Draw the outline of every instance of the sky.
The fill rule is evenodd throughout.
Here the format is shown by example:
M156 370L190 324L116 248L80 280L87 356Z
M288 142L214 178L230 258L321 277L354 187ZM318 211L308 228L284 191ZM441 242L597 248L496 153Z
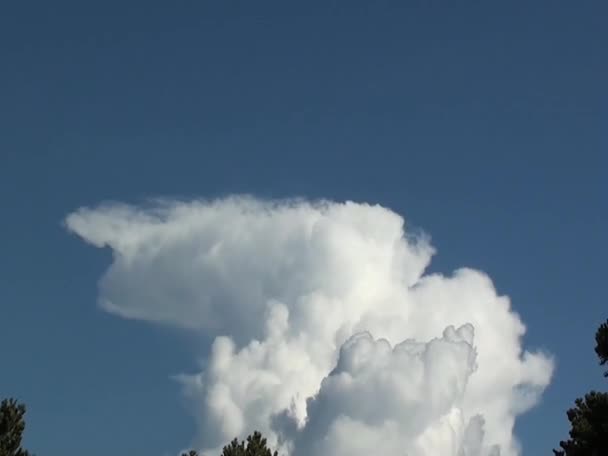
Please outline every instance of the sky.
M553 356L553 376L536 406L517 418L515 432L526 455L549 453L568 432L565 410L588 389L606 387L593 352L595 328L608 317L604 287L608 140L605 127L608 113L607 5L603 2L323 2L187 2L170 6L157 3L10 2L0 8L0 206L3 210L0 267L0 353L4 362L0 372L0 395L17 397L28 405L26 445L39 455L114 454L172 455L197 439L200 416L175 375L201 372L201 358L209 354L213 334L153 320L146 307L138 320L100 306L101 300L131 284L128 273L105 287L98 281L114 265L121 243L101 234L102 251L86 244L95 233L65 222L83 206L99 216L100 204L109 201L130 204L129 214L145 210L151 197L182 201L217 200L221 210L232 195L252 194L255 202L292 198L376 204L388 209L370 215L393 234L394 213L405 219L408 233L428 235L435 252L426 272L448 275L465 266L488 274L498 295L506 295L526 327L523 347ZM314 217L326 217L313 204Z

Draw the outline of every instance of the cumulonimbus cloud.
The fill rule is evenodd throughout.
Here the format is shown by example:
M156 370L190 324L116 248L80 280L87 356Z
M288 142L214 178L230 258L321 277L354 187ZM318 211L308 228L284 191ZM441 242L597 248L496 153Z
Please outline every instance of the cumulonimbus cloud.
M210 456L231 438L261 429L284 453L296 456L361 456L375 453L414 456L516 456L520 450L512 431L516 417L535 404L550 380L554 364L548 355L522 349L525 327L505 296L498 296L489 277L477 270L461 269L448 276L424 273L435 251L426 237L408 234L401 216L383 207L349 202L268 201L249 197L232 197L211 201L161 201L145 206L110 204L76 210L66 218L66 227L92 245L111 248L114 260L100 281L99 302L104 309L125 318L157 322L204 332L215 339L210 349L203 348L204 368L198 373L178 376L200 423L196 444Z

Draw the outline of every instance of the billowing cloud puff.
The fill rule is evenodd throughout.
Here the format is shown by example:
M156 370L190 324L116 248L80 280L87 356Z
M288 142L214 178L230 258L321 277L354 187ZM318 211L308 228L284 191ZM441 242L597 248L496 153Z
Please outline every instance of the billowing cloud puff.
M285 453L295 456L328 456L382 454L417 456L513 456L520 453L512 431L516 417L534 405L549 382L554 367L550 358L541 353L524 351L521 342L525 328L506 297L497 295L490 279L478 270L462 269L449 276L424 274L434 252L427 238L407 233L402 217L383 207L349 202L266 201L247 197L235 197L212 201L161 201L146 207L112 204L80 209L66 217L66 226L92 245L111 248L114 260L100 281L100 306L122 317L157 322L201 331L215 339L199 373L179 377L199 419L198 445L210 455L235 436L244 436L258 428Z

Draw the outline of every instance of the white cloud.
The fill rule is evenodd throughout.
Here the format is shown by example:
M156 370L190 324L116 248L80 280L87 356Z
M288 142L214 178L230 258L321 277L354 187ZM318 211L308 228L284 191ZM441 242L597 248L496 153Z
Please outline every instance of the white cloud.
M462 268L449 277L423 274L434 252L427 239L408 235L401 217L385 208L348 202L265 201L244 196L205 202L160 202L151 207L112 205L81 209L66 217L67 227L92 245L112 248L113 262L100 282L100 304L104 309L121 316L199 330L216 338L202 372L180 378L201 422L197 442L211 454L226 441L258 429L295 456L385 453L412 456L484 456L520 454L512 431L516 416L533 406L548 383L554 368L551 359L540 353L522 351L521 340L525 328L506 297L497 295L490 279L479 271Z

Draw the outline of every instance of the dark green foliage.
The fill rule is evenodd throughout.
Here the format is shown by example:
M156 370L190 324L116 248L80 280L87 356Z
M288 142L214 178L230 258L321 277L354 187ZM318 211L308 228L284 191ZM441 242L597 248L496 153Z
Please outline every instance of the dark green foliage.
M575 407L568 410L567 417L571 424L570 439L560 442L560 450L553 450L555 456L608 456L608 393L593 391L575 401ZM596 333L596 345L595 350L600 360L600 365L608 364L608 321L601 325ZM608 371L604 375L608 378Z
M597 331L595 336L596 344L595 351L600 360L600 365L606 365L608 362L608 320L600 326ZM608 377L608 369L604 374L605 377Z
M261 433L256 430L253 434L248 436L246 440L239 442L236 437L229 445L224 446L223 451L221 456L279 456L275 450L274 454L267 446L267 442L266 438L263 438ZM192 450L188 453L183 453L182 456L198 456L197 452Z
M272 453L270 449L266 446L267 442L266 438L263 438L261 432L255 431L253 435L248 436L245 444L245 440L239 443L236 438L228 445L223 448L222 456L277 456L277 452Z
M608 455L608 393L591 392L586 394L584 398L580 398L575 401L576 406L568 411L567 415L572 427L569 440L560 442L561 451L554 450L554 455L571 456L599 456Z
M31 454L21 447L22 438L25 427L25 422L24 418L25 412L25 406L12 399L4 399L0 405L0 456L28 456Z

